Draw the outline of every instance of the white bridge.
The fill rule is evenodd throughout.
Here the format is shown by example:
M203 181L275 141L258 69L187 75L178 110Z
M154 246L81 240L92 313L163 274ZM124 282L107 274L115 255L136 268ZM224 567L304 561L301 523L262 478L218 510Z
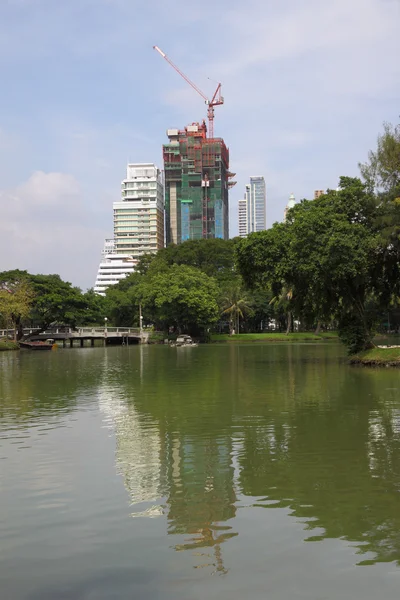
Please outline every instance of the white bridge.
M139 328L111 327L84 327L78 328L61 327L57 328L49 328L43 331L38 328L26 328L23 330L24 340L36 341L50 339L63 341L64 347L68 340L71 347L73 346L75 340L79 340L82 347L86 339L90 342L93 347L95 340L103 340L106 345L107 342L116 343L120 342L125 344L134 343L148 343L150 333ZM14 330L0 330L0 337L14 337Z

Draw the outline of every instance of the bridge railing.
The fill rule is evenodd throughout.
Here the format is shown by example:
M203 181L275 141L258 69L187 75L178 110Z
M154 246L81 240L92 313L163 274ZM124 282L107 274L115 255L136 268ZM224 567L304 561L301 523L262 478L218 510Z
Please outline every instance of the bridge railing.
M88 327L77 328L77 332L81 335L87 333L107 333L130 334L139 335L143 332L138 328L114 327L96 327L92 328Z

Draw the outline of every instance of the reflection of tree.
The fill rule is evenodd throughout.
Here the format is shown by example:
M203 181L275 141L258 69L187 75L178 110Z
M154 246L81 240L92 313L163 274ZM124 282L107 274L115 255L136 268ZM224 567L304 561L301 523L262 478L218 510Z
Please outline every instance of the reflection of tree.
M18 353L3 353L9 356L1 356L0 367L0 421L13 423L20 427L30 425L33 421L46 415L56 418L60 414L73 410L76 406L79 396L94 388L97 382L96 364L98 360L88 352L73 352L60 350L56 352L40 354L22 350Z
M174 545L176 550L197 550L201 548L213 548L215 558L213 564L218 572L226 572L223 561L221 544L237 534L231 531L231 526L219 525L234 517L235 513L234 503L236 499L232 484L233 474L231 459L230 438L220 439L205 437L200 440L194 436L173 441L170 456L170 483L167 501L169 506L168 517L170 534L188 534L192 536L184 543Z
M371 552L375 554L375 561L400 560L400 514L398 502L400 487L400 464L399 415L388 402L379 402L379 388L385 388L398 376L392 372L353 370L343 365L305 364L297 359L291 366L292 376L276 378L277 395L264 405L258 402L250 407L251 412L258 414L259 426L245 428L243 450L239 457L241 470L240 481L245 494L264 498L264 506L290 507L294 516L306 519L308 530L322 530L306 539L311 541L327 538L340 538L356 542L360 553ZM247 404L244 413L249 420L249 407Z
M217 363L206 360L198 363L198 355L194 354L192 349L176 349L154 348L151 362L144 367L140 378L132 374L124 380L124 393L134 406L138 419L135 427L149 428L149 422L159 427L161 471L165 475L160 482L160 492L166 499L169 535L190 535L188 539L174 545L176 551L189 550L196 556L209 556L201 551L205 548L213 549L214 558L206 558L206 564L201 560L197 567L214 565L216 570L222 574L226 571L223 560L221 544L236 535L225 522L235 516L235 494L233 482L232 445L230 431L226 431L227 419L229 424L232 408L221 401L226 390L226 380Z

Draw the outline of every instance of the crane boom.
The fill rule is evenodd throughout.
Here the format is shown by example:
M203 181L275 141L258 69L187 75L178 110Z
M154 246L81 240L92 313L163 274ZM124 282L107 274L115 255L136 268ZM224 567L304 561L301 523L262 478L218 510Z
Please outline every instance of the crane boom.
M208 105L208 99L206 95L195 84L181 71L163 51L157 46L153 46L153 50L154 48L181 76L188 83L205 101Z
M153 46L153 49L157 51L172 67L204 100L208 107L207 111L209 124L208 130L210 139L214 137L214 106L222 105L224 103L224 99L221 94L221 83L219 83L211 100L209 100L202 90L187 77L172 61L158 46Z

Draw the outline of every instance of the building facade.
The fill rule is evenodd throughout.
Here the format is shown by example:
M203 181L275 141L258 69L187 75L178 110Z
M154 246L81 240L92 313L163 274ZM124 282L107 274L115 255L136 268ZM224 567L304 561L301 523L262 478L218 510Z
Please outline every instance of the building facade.
M121 200L113 203L114 217L114 245L116 254L131 255L135 264L143 254L154 252L164 247L164 193L162 175L161 171L152 163L136 163L127 165L127 177L121 183Z
M315 190L314 193L314 199L318 199L321 196L325 194L325 191L323 190Z
M143 254L155 252L164 247L164 192L162 174L154 163L133 163L127 165L127 177L121 183L121 199L113 203L114 223L114 238L106 240L100 264L94 289L96 293L104 295L107 288L134 272L137 262Z
M107 288L118 283L127 276L134 272L135 265L132 256L128 255L116 254L115 251L114 239L106 239L100 263L94 288L94 292L100 295L105 295Z
M266 229L266 189L264 177L258 176L250 177L250 183L246 185L244 198L239 201L239 236L244 237L253 232L262 231Z
M189 124L184 130L170 129L166 132L170 142L163 145L163 151L165 182L165 207L166 243L178 244L187 240L216 238L229 239L229 221L228 190L236 182L230 181L235 174L229 173L229 152L222 138L207 138L206 122Z
M238 204L238 217L239 237L246 237L248 232L247 225L247 203L246 198L242 198L244 199L239 199Z

